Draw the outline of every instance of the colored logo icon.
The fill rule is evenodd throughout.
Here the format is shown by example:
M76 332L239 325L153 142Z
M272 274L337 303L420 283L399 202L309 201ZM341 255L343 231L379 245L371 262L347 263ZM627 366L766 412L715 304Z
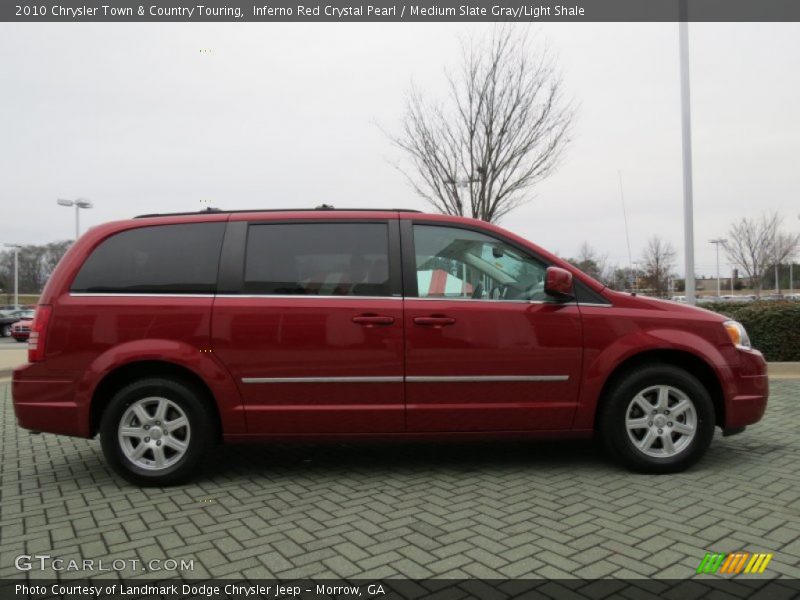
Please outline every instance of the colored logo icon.
M747 574L762 574L775 554L769 553L752 553L740 551L728 554L724 553L706 553L703 559L697 569L697 574L728 574L737 575L742 573Z

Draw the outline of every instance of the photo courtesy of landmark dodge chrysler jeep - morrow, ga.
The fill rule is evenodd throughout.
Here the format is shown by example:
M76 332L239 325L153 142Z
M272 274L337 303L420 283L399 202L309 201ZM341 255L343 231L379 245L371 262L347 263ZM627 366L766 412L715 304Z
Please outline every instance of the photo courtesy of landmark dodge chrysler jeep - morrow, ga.
M213 443L400 438L443 439L600 437L614 456L631 469L655 473L677 472L697 462L708 448L716 426L729 436L762 419L768 396L766 364L739 323L695 307L612 291L551 253L499 227L472 219L399 210L335 210L327 206L312 210L203 212L145 216L98 226L85 233L65 254L43 290L30 331L29 362L15 369L11 388L18 425L31 430L91 438L99 433L106 461L122 476L140 485L169 485L190 479Z

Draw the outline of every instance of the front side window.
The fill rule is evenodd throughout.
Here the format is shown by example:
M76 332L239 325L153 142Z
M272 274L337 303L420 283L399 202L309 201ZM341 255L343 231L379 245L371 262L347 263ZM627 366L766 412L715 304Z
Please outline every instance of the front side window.
M548 300L544 290L544 278L546 267L543 263L524 254L515 248L501 241L481 233L459 228L422 225L414 225L414 234L418 296L424 298L480 299L515 301Z
M279 223L251 225L248 232L244 279L244 293L276 295L352 296L390 296L388 224L384 223Z
M109 237L98 246L82 266L71 287L71 292L139 293L211 293L215 291L220 252L225 228L224 222L150 226L127 230Z

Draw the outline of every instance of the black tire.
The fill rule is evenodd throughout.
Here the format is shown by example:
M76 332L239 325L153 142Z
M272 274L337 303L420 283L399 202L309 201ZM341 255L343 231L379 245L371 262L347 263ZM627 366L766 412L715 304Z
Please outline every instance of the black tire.
M148 378L133 382L118 391L111 399L103 414L100 426L101 445L107 462L117 473L130 482L142 486L167 486L180 484L189 480L198 469L206 452L215 440L214 419L201 391L194 386L182 381L165 378ZM173 431L171 439L189 439L181 457L175 458L178 452L167 447L169 434L163 426L158 428L159 448L165 441L161 454L172 450L175 462L162 468L154 466L147 468L135 463L125 452L119 431L122 420L132 405L149 398L162 398L173 404L171 410L178 415L176 405L188 421L188 428ZM148 448L140 460L147 461L150 456L155 464L155 449L148 449L155 441L156 427L151 424L146 426L154 438L146 438ZM145 442L136 438L130 438L131 445Z
M28 341L26 337L26 339L15 338L15 340L19 343L26 343Z
M598 419L598 430L607 449L626 466L635 471L658 474L680 472L695 464L706 452L713 438L715 425L715 413L713 403L707 390L697 378L684 370L674 366L650 364L628 372L615 382L604 399ZM637 401L634 407L634 398L646 391L644 398L657 403L658 391L655 386L667 387L667 396L672 409L677 408L682 400L690 400L694 413L683 411L676 420L673 409L671 421L669 408L665 411L653 405L654 412L645 412ZM688 418L694 425L694 436L673 432L674 425L683 426ZM629 432L625 422L627 417L645 419L644 427ZM639 448L632 437L642 446L647 446L646 435L653 439L653 445L647 450L651 453L663 452L664 456L654 456ZM671 455L668 444L673 444L675 449ZM677 419L683 419L684 423L679 423ZM664 429L658 429L659 423Z
M10 324L6 324L2 326L2 337L10 337L11 335L11 326Z

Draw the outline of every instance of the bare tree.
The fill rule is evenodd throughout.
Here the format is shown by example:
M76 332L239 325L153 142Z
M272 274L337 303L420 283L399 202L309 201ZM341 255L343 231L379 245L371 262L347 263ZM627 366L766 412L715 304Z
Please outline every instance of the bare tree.
M773 263L778 266L787 261L792 261L800 243L800 234L793 234L778 231L775 236L773 252ZM780 284L780 277L776 277L775 286L777 291L781 293Z
M653 290L659 296L665 296L669 290L669 280L674 272L676 252L672 244L662 239L657 235L650 238L641 258L642 275L647 287ZM694 274L687 274L688 277Z
M743 218L731 225L725 247L726 253L730 261L741 268L746 274L750 281L756 295L760 296L764 278L769 267L780 263L791 256L796 250L800 241L800 234L786 234L779 231L782 219L777 212L762 214L760 218Z
M583 242L576 257L565 259L569 262L588 275L610 287L615 286L615 267L609 266L607 255L601 255L588 244L588 242Z
M448 75L449 92L446 104L431 102L412 86L409 96L401 135L391 138L408 157L413 168L409 170L402 169L415 191L442 213L470 216L494 223L531 197L529 189L553 172L567 143L573 109L562 100L561 81L547 52L533 50L526 34L507 26L496 28L488 38L465 41L462 45L462 65L456 76Z
M58 262L73 242L63 241L61 242L54 242L44 245L30 245L24 246L19 250L18 259L19 287L20 291L26 293L36 293L40 292ZM14 256L12 251L0 252L0 287L8 294L13 290Z

